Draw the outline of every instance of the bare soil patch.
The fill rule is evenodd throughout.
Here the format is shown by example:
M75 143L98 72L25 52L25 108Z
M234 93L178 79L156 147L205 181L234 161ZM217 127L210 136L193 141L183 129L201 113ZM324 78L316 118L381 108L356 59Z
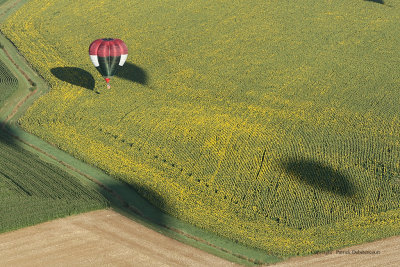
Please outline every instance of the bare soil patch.
M279 263L273 266L291 267L292 266L308 266L306 267L315 266L341 266L345 267L350 266L400 266L400 236L396 236L385 239L350 247L332 251L326 254L321 254L304 257L297 257L289 259L288 261Z
M235 264L165 236L125 217L111 210L100 210L66 218L60 219L0 235L0 266L98 266L110 265L118 266L234 266Z

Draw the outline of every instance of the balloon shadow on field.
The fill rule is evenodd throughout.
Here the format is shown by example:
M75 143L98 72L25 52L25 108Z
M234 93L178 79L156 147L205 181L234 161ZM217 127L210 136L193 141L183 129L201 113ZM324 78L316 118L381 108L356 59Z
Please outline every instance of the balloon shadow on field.
M356 188L343 173L337 171L328 166L314 160L289 158L283 161L281 165L288 174L290 174L300 181L307 184L324 191L331 192L344 197L353 197L356 193Z
M50 70L53 75L60 80L64 81L65 82L91 90L93 90L95 86L95 81L92 75L88 72L80 68L74 67L57 67Z
M147 75L145 71L140 67L134 64L129 62L125 62L125 64L121 67L118 70L115 75L116 76L123 79L142 84L143 85L147 85L148 76Z

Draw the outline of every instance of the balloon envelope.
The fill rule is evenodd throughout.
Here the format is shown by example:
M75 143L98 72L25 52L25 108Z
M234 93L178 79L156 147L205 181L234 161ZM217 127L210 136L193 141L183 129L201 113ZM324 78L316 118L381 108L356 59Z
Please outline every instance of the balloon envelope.
M110 78L114 76L118 68L123 66L127 58L128 54L128 50L126 44L122 40L118 39L108 38L103 39L98 39L92 42L89 47L89 53L91 61L100 73L106 80L108 84Z

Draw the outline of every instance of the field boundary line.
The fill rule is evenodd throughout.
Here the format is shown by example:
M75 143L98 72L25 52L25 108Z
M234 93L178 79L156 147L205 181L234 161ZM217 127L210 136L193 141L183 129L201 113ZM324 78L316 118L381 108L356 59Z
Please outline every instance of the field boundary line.
M0 23L1 23L10 15L11 11L14 11L20 6L28 0L13 0L15 1L10 0L0 5L0 12L1 10L0 17Z

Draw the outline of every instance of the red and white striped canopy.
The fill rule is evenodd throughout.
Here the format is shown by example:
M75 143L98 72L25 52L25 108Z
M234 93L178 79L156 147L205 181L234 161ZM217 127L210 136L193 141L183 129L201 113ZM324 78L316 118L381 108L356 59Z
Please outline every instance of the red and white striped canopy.
M91 60L95 67L99 67L99 57L120 57L118 65L123 66L127 58L128 52L127 46L123 41L119 39L106 38L104 39L98 39L93 41L89 47L89 53Z

